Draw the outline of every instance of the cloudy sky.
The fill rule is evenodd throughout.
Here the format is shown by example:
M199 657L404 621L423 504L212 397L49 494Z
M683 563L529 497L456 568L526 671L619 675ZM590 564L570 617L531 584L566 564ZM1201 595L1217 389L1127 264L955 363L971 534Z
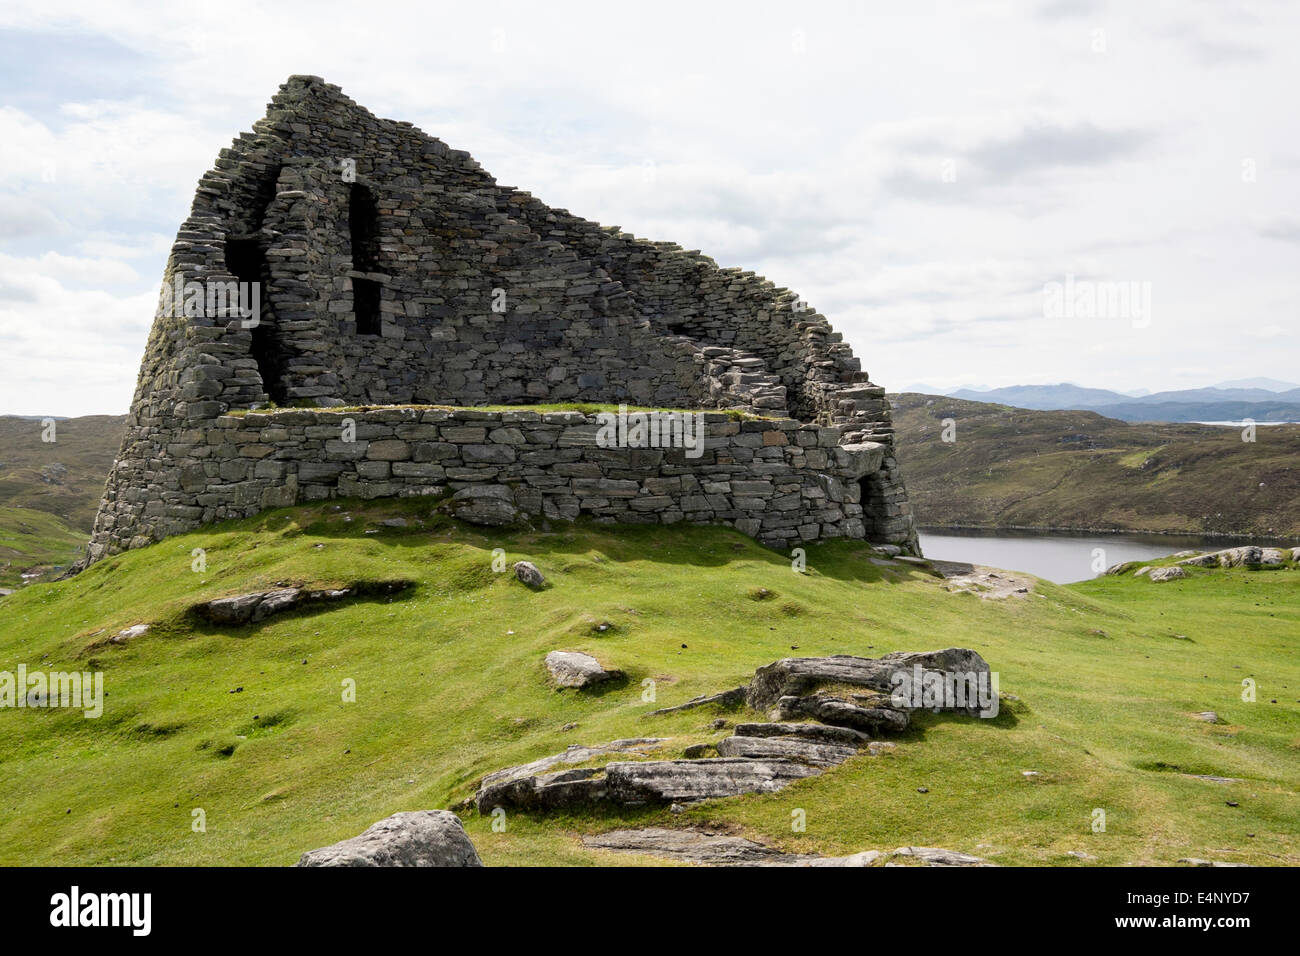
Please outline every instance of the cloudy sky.
M1300 379L1297 290L1300 273L1300 132L1291 102L1300 86L1300 3L1043 0L950 3L587 3L244 3L0 2L0 413L73 415L127 410L168 249L198 180L222 147L264 113L266 101L290 73L320 74L379 115L409 121L476 158L503 183L527 189L548 203L652 239L671 239L795 289L847 336L875 381L889 388L1071 382L1123 390L1192 387L1251 376ZM1043 290L1067 278L1150 293L1150 316L1102 310L1052 314Z

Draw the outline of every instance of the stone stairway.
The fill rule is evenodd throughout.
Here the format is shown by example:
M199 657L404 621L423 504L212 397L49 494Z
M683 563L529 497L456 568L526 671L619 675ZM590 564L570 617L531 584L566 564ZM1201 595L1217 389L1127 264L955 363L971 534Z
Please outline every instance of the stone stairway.
M705 363L703 379L708 398L720 407L780 418L789 417L786 387L777 375L769 371L763 360L747 352L722 346L709 345L701 348Z

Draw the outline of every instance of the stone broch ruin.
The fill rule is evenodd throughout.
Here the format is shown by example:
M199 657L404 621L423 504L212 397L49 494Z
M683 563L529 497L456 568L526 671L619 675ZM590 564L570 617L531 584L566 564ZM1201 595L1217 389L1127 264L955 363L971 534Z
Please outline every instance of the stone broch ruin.
M232 314L183 315L161 305L150 334L125 435L95 522L86 563L212 522L273 508L343 496L441 495L461 518L492 525L530 519L725 523L777 548L830 537L866 538L918 553L912 517L895 457L888 404L839 335L791 291L671 243L648 241L550 207L523 191L498 185L471 157L405 123L379 119L318 77L293 76L275 94L266 116L234 142L203 177L167 262L164 283L260 282L260 317L252 324ZM595 443L596 418L578 411L534 411L527 405L615 402L659 408L707 409L704 455L688 459L680 448L605 448Z

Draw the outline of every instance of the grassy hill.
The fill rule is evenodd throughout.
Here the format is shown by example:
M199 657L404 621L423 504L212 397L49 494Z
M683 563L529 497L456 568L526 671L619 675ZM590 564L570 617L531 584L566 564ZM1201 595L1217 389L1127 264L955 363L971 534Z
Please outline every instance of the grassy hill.
M87 540L106 477L122 440L125 416L89 416L56 421L53 442L42 441L44 429L40 419L0 415L0 587L15 587L21 580L21 572L72 563Z
M22 573L35 568L34 574L46 568L70 564L86 541L86 533L73 528L56 516L35 510L0 506L0 587L12 588L24 583Z
M637 860L583 848L579 835L635 823L674 826L709 821L791 850L839 854L911 844L961 849L1006 864L1082 865L1069 851L1085 851L1098 864L1170 863L1187 856L1263 864L1300 864L1300 569L1204 571L1164 585L1129 575L1062 587L1039 581L1029 594L995 601L952 591L922 566L874 564L861 542L832 542L808 548L806 576L792 572L788 558L724 528L564 526L560 530L483 532L437 516L427 498L300 506L206 529L112 558L67 581L34 585L0 601L0 669L103 669L107 699L99 720L64 710L0 709L0 864L290 864L302 851L342 839L399 810L448 807L469 795L481 774L582 744L635 736L672 736L666 755L724 736L710 722L754 715L711 708L650 717L648 711L736 685L779 657L972 647L988 659L1008 697L994 721L921 714L891 754L858 757L776 794L712 801L677 814L659 808L509 817L503 833L469 810L466 826L487 865L629 863ZM347 601L228 630L187 612L197 602L286 582L328 586L414 581L401 595ZM555 690L541 660L556 648L586 651L627 672L627 682L596 693ZM537 564L553 586L536 593L491 568L491 551ZM120 646L107 639L137 622L152 629ZM1258 703L1240 699L1244 676L1259 682ZM206 573L190 570L194 548L206 549ZM807 832L792 833L791 812L806 811ZM1094 809L1106 810L1106 832L1092 832ZM190 829L195 808L206 813L206 833ZM341 687L355 680L356 703L343 702ZM1190 716L1208 709L1223 719L1210 725ZM642 701L646 678L655 681L657 701ZM1232 784L1206 782L1193 774L1239 778Z
M1039 411L906 392L892 398L901 463L914 509L923 527L1015 527L1253 535L1300 536L1300 425L1258 426L1255 443L1243 442L1241 429L1187 424L1130 424L1085 411ZM945 418L956 421L956 442L941 441Z

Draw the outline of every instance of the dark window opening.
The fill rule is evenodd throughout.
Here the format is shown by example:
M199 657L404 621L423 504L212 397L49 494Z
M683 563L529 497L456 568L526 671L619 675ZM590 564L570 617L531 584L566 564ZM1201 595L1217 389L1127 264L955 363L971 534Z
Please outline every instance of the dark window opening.
M859 481L860 497L859 502L862 509L862 516L868 539L875 536L881 515L879 510L883 504L883 490L881 480L878 475L868 475Z
M255 217L254 228L259 227L265 218L267 210L276 197L278 190L278 180L282 170L282 166L274 166L267 172L266 176L257 183L253 212Z
M379 272L379 221L378 206L372 193L365 185L352 184L350 188L348 217L354 270L362 272Z
M357 335L381 335L381 285L374 280L353 278L354 311Z
M269 275L264 254L258 241L253 239L226 239L226 265L233 276L241 283L260 283L260 313L257 324L251 328L251 355L255 360L262 379L264 392L277 404L285 404L288 394L283 379L286 355L279 337L267 292Z

